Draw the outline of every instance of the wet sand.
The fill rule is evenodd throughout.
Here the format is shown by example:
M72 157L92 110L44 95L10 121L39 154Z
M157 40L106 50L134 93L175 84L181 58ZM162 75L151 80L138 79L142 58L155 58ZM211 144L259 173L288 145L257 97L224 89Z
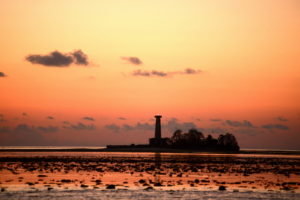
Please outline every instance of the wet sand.
M95 191L122 191L126 190L135 191L217 191L223 190L227 192L236 193L243 192L266 193L292 193L296 195L300 195L300 155L234 154L176 153L140 153L110 152L2 152L0 156L0 186L2 194L14 192L41 192L90 190Z

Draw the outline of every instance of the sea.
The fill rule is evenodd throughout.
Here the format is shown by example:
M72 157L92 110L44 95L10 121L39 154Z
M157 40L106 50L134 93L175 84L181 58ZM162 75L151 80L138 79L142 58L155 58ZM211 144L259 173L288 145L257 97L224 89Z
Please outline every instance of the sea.
M255 189L251 188L229 189L221 192L217 187L194 186L192 187L154 187L150 189L146 189L137 184L126 187L118 187L112 190L105 189L105 185L98 188L59 187L52 190L42 189L38 187L27 187L15 185L11 186L5 181L12 181L0 178L0 199L6 200L23 199L47 199L52 200L63 199L117 199L121 200L134 199L148 200L149 199L171 200L176 199L202 199L209 200L220 199L224 200L239 199L247 200L262 199L281 199L292 200L300 199L300 190L266 189ZM205 152L197 153L165 153L137 152L74 152L70 151L58 152L42 152L37 151L31 152L21 151L33 149L37 150L42 149L47 149L51 150L60 149L69 150L79 149L92 150L105 148L106 147L90 146L1 146L0 150L9 150L7 149L21 150L16 152L4 151L0 151L0 165L8 166L15 162L14 158L59 158L74 158L74 164L78 158L97 159L109 159L114 160L118 165L122 165L122 159L130 162L138 166L139 162L143 163L151 161L151 159L156 160L158 155L160 163L169 162L172 164L164 166L166 171L177 164L191 161L188 165L193 165L195 160L200 160L200 164L204 160L209 157L209 162L215 158L219 159L216 165L210 166L224 165L220 162L220 158L225 160L236 159L248 159L252 161L257 158L261 163L265 160L270 163L269 165L276 165L277 160L285 160L292 163L300 161L300 155L297 150L259 149L242 149L242 152L257 152L257 153L223 154ZM296 170L295 175L286 178L285 182L292 180L296 185L300 185L300 170L298 173L300 166L294 166L291 164L290 168ZM5 166L0 169L0 176L6 175ZM206 176L204 172L199 177L212 177L218 180L218 176ZM269 174L262 174L262 179L268 179ZM12 159L12 161L5 161L6 158ZM105 173L101 175L104 181ZM109 165L113 162L105 161ZM35 176L36 172L30 172ZM88 176L93 172L89 171ZM185 176L185 172L183 172L183 177ZM118 176L122 176L121 172ZM165 176L161 175L162 179ZM191 176L190 172L187 173Z

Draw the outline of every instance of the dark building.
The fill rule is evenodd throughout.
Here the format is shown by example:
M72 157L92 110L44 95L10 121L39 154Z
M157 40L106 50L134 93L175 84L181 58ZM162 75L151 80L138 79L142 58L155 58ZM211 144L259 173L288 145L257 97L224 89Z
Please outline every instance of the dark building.
M167 144L167 142L168 138L162 138L161 135L161 117L163 116L159 115L155 115L156 120L155 127L155 136L154 138L150 138L149 141L149 145L155 147L159 147L168 145Z

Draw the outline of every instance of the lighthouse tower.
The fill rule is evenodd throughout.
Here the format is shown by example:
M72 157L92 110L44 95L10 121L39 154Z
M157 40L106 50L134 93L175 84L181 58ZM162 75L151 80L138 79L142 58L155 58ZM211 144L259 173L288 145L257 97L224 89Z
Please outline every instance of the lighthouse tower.
M154 138L150 138L149 141L149 145L155 147L162 147L166 145L167 139L168 138L162 138L161 135L161 120L162 116L160 115L156 115L154 116L155 118L155 122L156 120L155 127L155 131Z
M156 120L155 129L155 138L157 141L161 140L161 117L163 116L159 115L155 115Z

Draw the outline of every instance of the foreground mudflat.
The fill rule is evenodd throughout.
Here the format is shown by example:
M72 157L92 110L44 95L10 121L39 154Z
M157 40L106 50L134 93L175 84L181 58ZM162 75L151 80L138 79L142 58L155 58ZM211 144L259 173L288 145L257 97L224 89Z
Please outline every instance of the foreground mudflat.
M52 199L56 198L65 199L75 198L80 199L93 199L101 197L101 199L154 199L158 198L169 199L249 199L300 199L300 156L294 155L263 155L249 154L245 155L223 154L165 153L153 153L79 152L7 152L0 155L0 184L1 190L0 199L40 199Z
M125 191L123 190L107 191L95 190L74 190L70 191L50 191L52 192L44 191L20 192L10 192L0 193L0 199L10 199L14 200L21 199L25 200L46 199L50 200L55 199L60 199L64 200L71 199L104 199L118 199L122 200L131 199L138 199L142 200L157 199L171 200L176 199L200 199L198 200L217 199L227 200L238 199L244 200L259 199L266 200L273 199L292 200L296 200L300 198L300 194L296 193L257 192L235 192L213 191L165 191L155 190L151 191L137 190L132 191L132 190Z

